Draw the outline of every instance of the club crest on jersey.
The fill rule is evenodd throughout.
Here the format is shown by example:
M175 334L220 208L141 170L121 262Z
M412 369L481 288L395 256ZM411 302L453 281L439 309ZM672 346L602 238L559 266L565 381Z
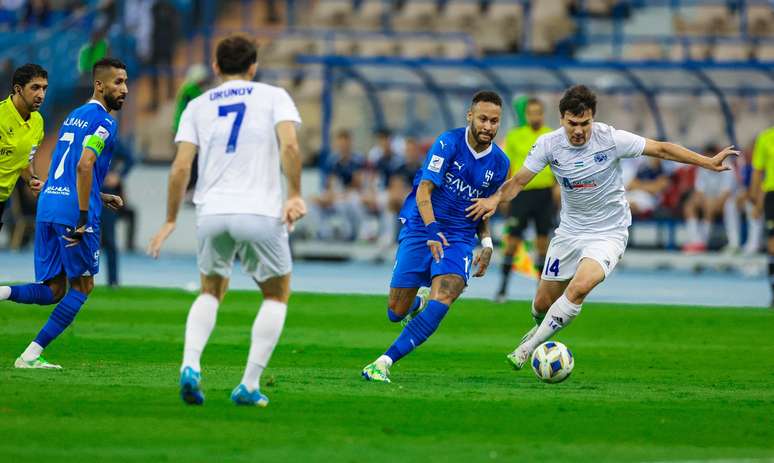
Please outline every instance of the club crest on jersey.
M596 153L594 157L595 162L599 164L602 164L608 160L608 155L605 153Z
M432 155L428 165L428 170L432 171L433 172L440 173L441 168L444 162L444 158L440 156L436 155Z
M485 173L485 180L481 186L485 188L490 186L490 183L493 178L494 172L488 169Z

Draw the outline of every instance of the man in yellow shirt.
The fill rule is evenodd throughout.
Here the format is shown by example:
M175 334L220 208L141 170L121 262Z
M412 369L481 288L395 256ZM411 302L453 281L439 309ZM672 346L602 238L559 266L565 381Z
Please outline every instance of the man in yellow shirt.
M506 301L507 289L514 256L522 242L524 232L530 220L534 221L537 233L536 244L538 255L535 267L541 275L548 246L548 235L554 225L553 187L556 181L548 166L543 171L537 174L524 190L510 205L510 215L506 225L508 233L502 271L502 281L495 300L502 302ZM529 98L526 103L525 112L526 125L511 129L506 136L504 149L511 162L510 174L517 172L522 166L529 152L539 136L551 132L551 128L544 126L544 105L538 98Z
M43 119L38 111L42 104L48 87L47 72L41 66L34 64L25 64L15 70L12 80L12 93L7 99L0 101L0 229L2 229L2 216L4 209L20 175L24 178L27 184L36 195L42 187L42 183L35 174L31 162L44 137Z
M762 210L764 214L765 226L767 237L768 269L769 281L772 288L772 296L771 307L774 308L774 126L759 134L754 147L752 162L753 171L750 194L756 201L756 216L760 216Z

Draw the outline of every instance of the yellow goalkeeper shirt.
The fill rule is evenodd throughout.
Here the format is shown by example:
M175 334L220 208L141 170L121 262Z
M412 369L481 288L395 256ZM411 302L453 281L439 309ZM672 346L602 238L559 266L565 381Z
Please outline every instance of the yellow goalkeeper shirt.
M505 141L505 152L509 158L511 163L511 167L510 176L516 173L522 166L529 152L539 136L552 131L552 129L544 126L536 131L532 129L529 125L513 128L507 133ZM524 190L542 189L551 187L555 184L555 179L548 165L540 172L525 186Z
M10 196L22 170L26 168L32 159L44 136L44 130L43 119L39 112L32 112L27 122L23 119L12 102L10 96L7 99L0 101L0 202L6 201Z
M752 164L754 169L764 171L764 179L762 184L762 188L764 192L774 191L774 126L762 132L758 137L755 144L753 153Z

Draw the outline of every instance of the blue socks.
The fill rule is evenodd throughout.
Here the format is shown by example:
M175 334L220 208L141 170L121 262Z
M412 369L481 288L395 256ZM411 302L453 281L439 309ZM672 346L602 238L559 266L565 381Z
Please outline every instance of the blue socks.
M449 307L435 300L431 300L425 309L415 318L410 321L406 326L390 348L384 354L391 358L394 363L409 353L428 339L436 330L448 311Z
M47 285L34 283L36 284L30 284L18 286L10 286L11 292L8 300L24 304L30 304L49 305L54 303L54 296L51 290Z
M387 312L388 319L392 322L395 323L402 321L407 315L418 309L421 303L421 297L416 296L412 305L408 311L405 316L400 316L394 313L391 308L388 307Z
M35 342L44 348L64 331L72 322L86 300L87 296L72 288L68 290L65 296L54 309L46 323L37 336Z

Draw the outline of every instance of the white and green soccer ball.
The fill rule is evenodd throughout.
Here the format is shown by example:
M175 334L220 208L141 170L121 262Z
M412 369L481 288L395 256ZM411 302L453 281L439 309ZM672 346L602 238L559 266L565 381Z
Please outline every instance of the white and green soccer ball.
M535 349L532 355L531 360L532 369L536 375L541 381L549 383L558 383L563 381L572 373L574 366L574 359L572 353L564 344L554 341L549 341L542 344Z

